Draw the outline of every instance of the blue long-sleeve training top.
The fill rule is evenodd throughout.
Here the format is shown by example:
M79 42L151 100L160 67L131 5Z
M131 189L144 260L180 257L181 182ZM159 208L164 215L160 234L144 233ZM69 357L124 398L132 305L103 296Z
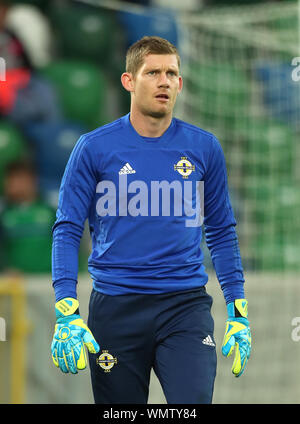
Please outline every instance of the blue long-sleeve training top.
M151 138L140 136L131 124L130 113L113 122L81 136L70 155L61 184L56 219L53 230L52 267L53 285L57 301L65 297L77 297L78 251L85 223L87 218L92 241L92 250L88 260L88 269L92 279L94 289L109 295L119 295L133 293L154 294L193 289L205 285L209 279L203 264L203 254L200 247L203 222L206 240L219 283L227 303L237 298L244 298L244 279L237 236L235 228L236 224L228 193L226 166L222 148L214 135L174 117L169 127L161 137Z

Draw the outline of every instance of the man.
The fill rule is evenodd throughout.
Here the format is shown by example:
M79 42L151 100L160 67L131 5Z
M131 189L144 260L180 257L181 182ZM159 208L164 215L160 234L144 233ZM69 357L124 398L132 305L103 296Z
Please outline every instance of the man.
M4 176L4 207L0 214L0 235L1 265L4 272L9 273L48 273L51 269L51 230L55 216L55 210L50 207L40 198L38 190L38 181L35 168L32 163L24 159L9 162L5 169Z
M151 367L159 378L168 403L211 403L216 370L216 351L213 335L214 325L211 313L212 298L206 292L205 285L208 279L202 263L200 201L201 181L204 185L204 222L207 242L228 309L228 317L222 352L227 356L237 347L232 371L237 377L243 373L249 355L251 342L244 288L243 272L235 228L235 222L228 195L224 157L219 143L212 134L174 118L172 114L176 99L182 88L182 78L179 73L180 59L176 48L166 40L156 37L144 37L129 48L126 59L126 70L121 77L122 85L131 95L130 114L82 136L71 155L62 181L57 217L53 230L53 284L55 289L57 322L52 348L53 361L64 372L75 373L86 366L84 342L88 348L95 403L147 403ZM93 246L89 261L89 271L93 280L93 289L90 300L88 327L80 318L76 291L78 247L86 219L88 217Z

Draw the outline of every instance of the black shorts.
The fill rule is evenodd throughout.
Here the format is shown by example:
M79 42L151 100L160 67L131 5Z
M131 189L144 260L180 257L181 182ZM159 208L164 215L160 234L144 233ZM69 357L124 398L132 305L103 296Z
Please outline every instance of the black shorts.
M217 360L215 343L213 335L214 323L211 314L212 299L204 287L194 290L152 295L146 294L136 294L109 296L93 290L90 299L88 325L100 346L100 353L89 355L92 385L95 403L104 404L146 404L148 400L150 373L153 367L161 385L168 404L211 403L212 399Z

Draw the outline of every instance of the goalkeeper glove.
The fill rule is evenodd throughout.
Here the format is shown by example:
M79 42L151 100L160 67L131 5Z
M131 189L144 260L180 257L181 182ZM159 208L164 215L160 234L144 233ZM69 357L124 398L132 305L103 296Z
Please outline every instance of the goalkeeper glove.
M79 314L79 303L76 299L67 297L55 303L56 319L57 319L51 348L52 358L55 365L60 368L62 372L66 373L70 372L74 374L78 373L78 370L86 368L87 360L84 344L91 354L99 352L100 348L89 329L85 324Z
M249 326L248 315L248 303L246 299L236 299L235 301L228 304L227 305L228 318L226 322L226 326L224 338L222 346L222 352L224 356L228 357L233 353L234 347L236 348L235 352L235 356L232 368L232 372L237 378L243 373L251 352L251 334Z

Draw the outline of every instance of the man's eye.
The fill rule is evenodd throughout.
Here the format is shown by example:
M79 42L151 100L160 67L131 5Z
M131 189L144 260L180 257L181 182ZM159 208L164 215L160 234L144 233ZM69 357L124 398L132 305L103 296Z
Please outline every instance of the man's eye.
M156 73L156 71L149 71L148 74L151 75L155 75Z

